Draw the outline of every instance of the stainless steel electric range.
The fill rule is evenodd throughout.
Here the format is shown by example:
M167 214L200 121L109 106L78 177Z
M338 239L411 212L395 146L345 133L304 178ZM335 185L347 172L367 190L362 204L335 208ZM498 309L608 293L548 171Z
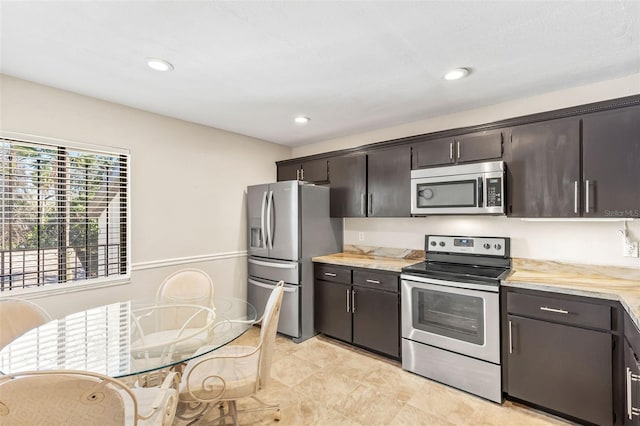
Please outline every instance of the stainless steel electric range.
M499 297L500 281L510 273L510 238L427 235L425 239L425 262L403 268L401 293L402 309L402 368L407 370L499 403L502 401L500 355L500 318Z

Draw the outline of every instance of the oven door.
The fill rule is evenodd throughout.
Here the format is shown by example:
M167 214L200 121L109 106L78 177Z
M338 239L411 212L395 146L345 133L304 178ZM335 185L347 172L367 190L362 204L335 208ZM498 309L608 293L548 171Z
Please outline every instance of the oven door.
M402 337L436 347L498 364L500 363L499 318L499 293L448 286L465 284L420 277L415 280L403 278L401 295L402 307Z

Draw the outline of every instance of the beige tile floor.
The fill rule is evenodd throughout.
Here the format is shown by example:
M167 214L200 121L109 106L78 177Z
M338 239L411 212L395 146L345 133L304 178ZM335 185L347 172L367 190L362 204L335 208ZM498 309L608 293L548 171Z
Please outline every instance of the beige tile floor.
M270 412L248 413L238 415L241 425L409 425L413 426L424 425L565 425L570 424L560 419L507 401L499 405L402 370L399 363L353 347L323 336L317 336L297 345L289 339L278 336L272 371L272 380L258 395L265 400L281 402L281 420L277 423ZM233 344L256 344L259 328L253 328ZM247 408L254 405L252 400L238 402L238 408Z

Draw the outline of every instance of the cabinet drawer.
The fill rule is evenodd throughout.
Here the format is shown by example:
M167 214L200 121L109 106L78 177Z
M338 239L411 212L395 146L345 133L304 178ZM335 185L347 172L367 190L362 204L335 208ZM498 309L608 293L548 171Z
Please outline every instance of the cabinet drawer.
M327 281L343 283L347 284L351 284L351 269L347 268L334 266L325 264L315 264L315 278Z
M561 299L550 296L543 296L523 294L509 292L507 300L507 309L509 313L517 315L564 323L573 325L603 329L604 330L611 330L611 308L608 306L595 304L581 301Z
M395 292L399 292L399 275L376 273L378 272L362 271L357 270L353 272L353 284L383 290Z

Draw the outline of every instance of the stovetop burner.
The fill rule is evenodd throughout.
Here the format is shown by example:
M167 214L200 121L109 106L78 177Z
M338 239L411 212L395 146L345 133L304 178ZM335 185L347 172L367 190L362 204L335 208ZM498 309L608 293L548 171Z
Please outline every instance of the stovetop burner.
M499 281L507 276L510 270L511 262L510 255L510 238L482 237L462 237L426 235L425 240L425 253L426 261L403 268L401 273L411 275L452 281L477 282L492 285L499 285Z
M402 273L431 277L435 278L452 279L463 278L485 281L496 281L502 279L508 273L509 269L502 267L493 267L474 265L470 265L451 263L426 261L421 263L409 266L402 269Z

